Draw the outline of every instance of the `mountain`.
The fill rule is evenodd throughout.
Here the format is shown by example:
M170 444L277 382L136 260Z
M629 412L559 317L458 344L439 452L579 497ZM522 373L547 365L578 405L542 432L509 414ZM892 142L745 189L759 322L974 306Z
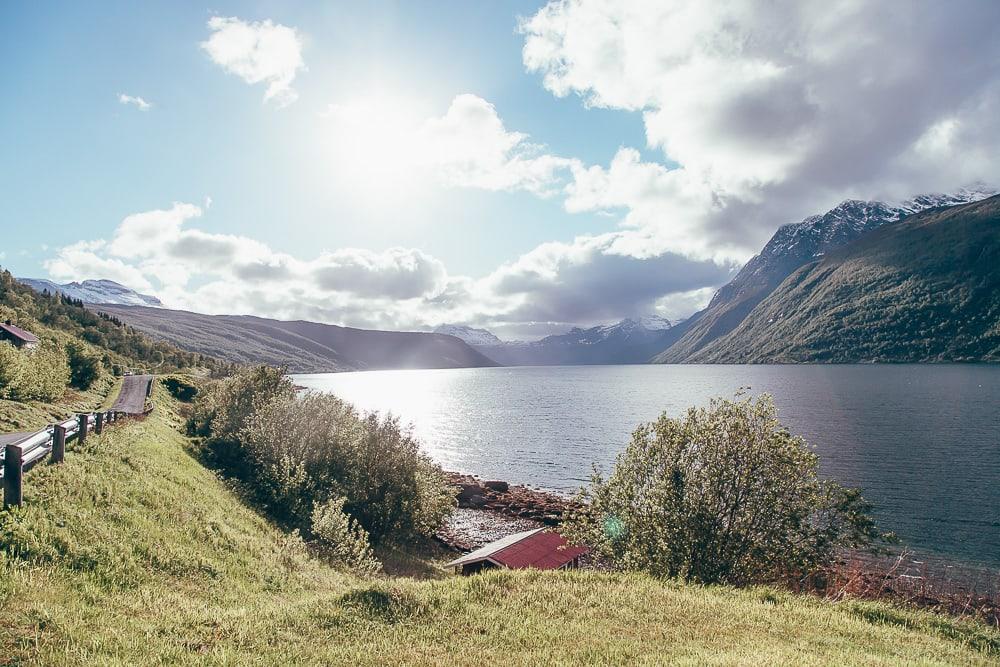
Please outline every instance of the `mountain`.
M795 270L735 328L689 357L687 361L713 363L1000 361L1000 195L973 203L927 210L884 225L843 248L835 250Z
M636 319L626 319L611 325L604 325L587 328L574 328L564 334L552 335L537 341L527 342L506 342L472 343L476 349L504 365L568 365L645 363L657 352L669 345L685 331L685 327L678 326L666 319L655 316ZM472 330L483 332L497 338L484 330Z
M135 305L162 307L160 300L153 296L141 294L116 282L109 280L88 280L59 284L43 279L20 278L17 280L39 292L47 290L51 293L59 293L89 304L102 304Z
M434 329L434 333L454 336L473 346L481 346L502 345L503 341L486 329L469 327L471 326L446 324L441 325Z
M652 360L657 363L682 363L691 360L698 351L737 328L745 317L798 268L850 243L877 228L923 210L972 202L996 194L996 190L978 185L972 188L964 188L952 194L925 194L895 205L874 201L847 200L822 215L812 216L798 223L787 224L779 228L760 253L749 261L732 281L719 290L706 308L691 317L688 332Z
M244 364L260 363L287 367L290 372L321 372L386 369L486 367L499 365L454 336L433 333L376 331L301 321L282 321L251 316L207 315L189 312L137 306L101 305L98 309L154 337L171 343L183 349L207 354L223 360Z

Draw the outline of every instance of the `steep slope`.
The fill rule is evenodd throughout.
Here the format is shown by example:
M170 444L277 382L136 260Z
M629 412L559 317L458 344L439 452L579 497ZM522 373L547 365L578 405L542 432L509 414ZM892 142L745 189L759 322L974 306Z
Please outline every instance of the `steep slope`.
M652 316L639 319L625 319L615 324L598 326L585 329L575 328L564 334L553 335L534 342L514 342L474 346L491 358L505 365L569 365L645 363L655 354L669 345L683 334L685 327L677 325L663 318Z
M895 205L878 202L848 200L822 215L812 216L798 223L785 225L779 228L760 253L749 261L732 281L718 291L706 309L692 316L689 331L652 360L656 363L682 363L690 360L700 350L718 338L734 330L754 308L799 267L848 244L880 226L914 213L934 207L951 206L980 200L997 192L993 189L981 185L951 194L925 194Z
M980 202L926 211L881 227L848 246L796 270L735 329L688 358L691 362L734 363L804 362L871 362L1000 361L1000 195Z
M157 297L141 294L129 288L114 281L104 279L100 280L87 280L62 284L43 279L20 278L17 280L39 292L46 290L53 294L57 293L90 304L140 305L161 307L163 305Z
M496 362L452 336L431 333L375 331L300 321L284 321L248 316L217 316L147 307L101 305L101 310L151 335L183 348L237 363L262 363L286 367L292 372L320 372L358 370L421 368L451 368L497 366Z

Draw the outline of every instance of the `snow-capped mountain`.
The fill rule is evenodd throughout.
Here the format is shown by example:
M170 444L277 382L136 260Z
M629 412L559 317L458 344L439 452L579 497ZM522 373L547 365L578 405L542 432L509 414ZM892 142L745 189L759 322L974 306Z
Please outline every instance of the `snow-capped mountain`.
M733 280L718 291L707 308L688 319L690 329L656 359L661 363L681 362L713 341L736 328L755 306L765 299L786 278L798 268L852 242L867 233L885 224L898 221L906 216L931 208L976 202L998 193L997 189L977 184L949 194L929 193L896 204L874 201L847 200L823 214L808 217L800 222L782 225L759 253L747 263Z
M506 365L564 365L644 363L682 333L673 331L674 323L662 317L653 315L644 317L623 320L617 323L586 328L574 327L565 333L548 336L540 340L528 342L504 342L487 330L458 325L443 325L435 329L435 333L445 333L459 337L494 360Z
M141 294L116 282L109 280L88 280L59 284L43 279L18 278L20 282L39 292L46 290L52 293L59 293L86 303L97 304L135 305L160 307L164 306L159 299L153 296Z
M464 325L443 324L434 329L434 333L449 335L454 336L464 341L469 345L478 346L503 345L503 341L486 329L472 327Z

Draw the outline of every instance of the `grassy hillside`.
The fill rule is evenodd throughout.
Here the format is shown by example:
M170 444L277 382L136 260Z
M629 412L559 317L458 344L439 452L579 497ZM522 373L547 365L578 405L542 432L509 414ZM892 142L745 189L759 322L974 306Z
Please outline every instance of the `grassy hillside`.
M300 321L284 321L249 316L213 315L146 307L100 305L100 309L156 338L185 349L239 364L265 364L303 373L362 370L421 368L456 368L494 366L498 364L456 337L434 333L377 331Z
M794 272L731 333L713 342L686 361L715 363L1000 361L1000 196L976 203L928 211L882 227L839 251Z
M117 427L69 452L63 466L39 466L26 477L24 509L0 514L0 662L7 664L512 664L651 663L896 664L900 663L985 664L1000 657L1000 635L981 626L872 603L832 603L766 589L738 590L668 584L636 574L504 572L465 578L447 575L421 580L384 576L365 579L336 571L311 558L297 539L281 532L247 508L218 478L192 458L165 390L156 389L157 411L146 421Z

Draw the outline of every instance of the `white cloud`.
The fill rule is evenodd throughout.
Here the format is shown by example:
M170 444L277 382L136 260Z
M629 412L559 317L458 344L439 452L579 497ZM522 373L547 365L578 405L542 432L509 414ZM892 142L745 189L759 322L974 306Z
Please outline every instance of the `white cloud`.
M443 116L421 117L404 101L377 96L365 97L331 105L323 115L328 126L329 158L337 164L338 180L356 182L359 187L396 192L424 178L436 185L472 188L494 191L527 191L544 197L560 191L577 161L549 154L542 145L531 142L528 135L507 129L493 105L480 97L467 93L455 96Z
M743 256L755 250L778 225L827 208L846 196L897 198L928 190L947 190L978 180L993 180L1000 169L1000 43L994 29L1000 21L1000 3L976 2L898 4L844 0L815 4L788 1L707 3L694 0L561 0L551 2L522 23L524 64L557 96L579 95L587 105L642 113L649 147L660 149L679 169L639 165L636 154L620 154L609 168L578 172L568 206L579 211L619 205L628 209L625 222L683 251L707 255ZM624 177L625 172L640 179L642 186Z
M192 225L204 215L200 206L176 202L169 208L133 214L125 217L108 240L81 241L58 249L44 265L55 280L106 278L159 297L167 306L203 312L248 314L284 318L301 318L356 326L401 329L425 328L448 322L467 322L494 327L513 335L544 334L568 325L604 322L666 309L662 298L725 282L731 267L670 253L636 254L634 230L594 236L582 236L569 243L547 243L479 279L450 275L442 261L418 249L397 247L379 251L344 247L303 259L276 251L264 243L244 236L214 233Z
M299 70L306 69L302 57L302 38L295 28L274 23L270 20L248 23L236 17L217 17L210 18L208 25L213 34L201 46L214 62L230 73L237 75L249 84L266 83L265 101L273 100L280 106L286 106L298 99L292 84Z
M137 96L133 96L122 93L123 94L119 94L119 103L125 105L131 105L136 107L142 111L148 111L153 105L141 97Z

